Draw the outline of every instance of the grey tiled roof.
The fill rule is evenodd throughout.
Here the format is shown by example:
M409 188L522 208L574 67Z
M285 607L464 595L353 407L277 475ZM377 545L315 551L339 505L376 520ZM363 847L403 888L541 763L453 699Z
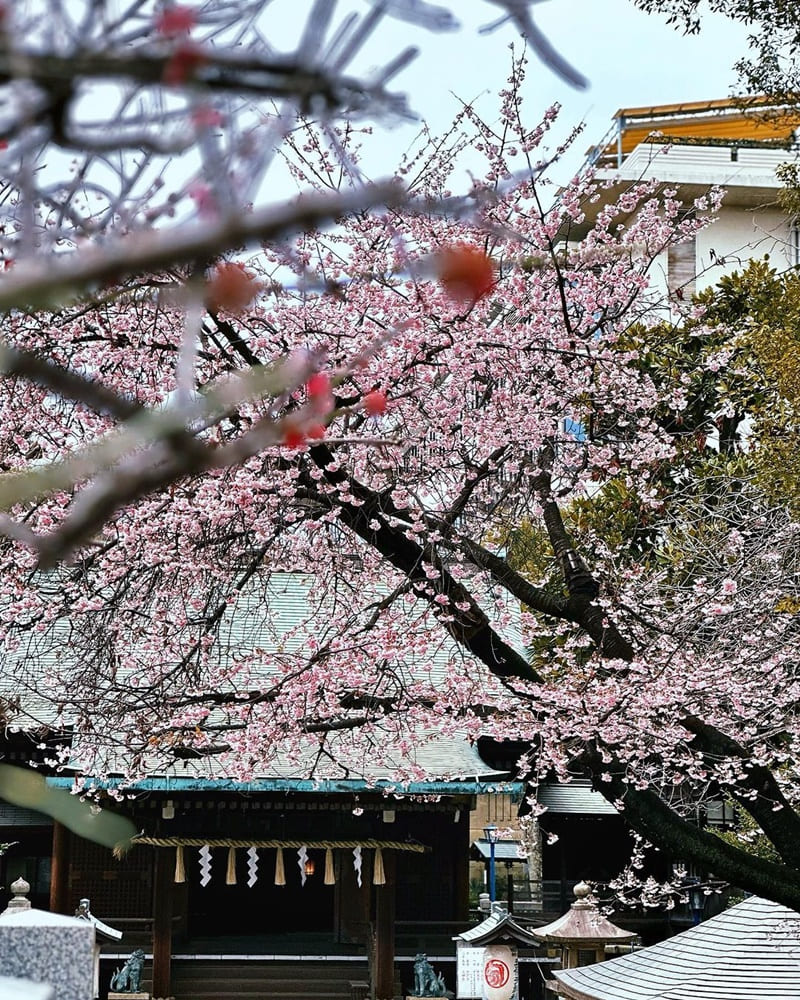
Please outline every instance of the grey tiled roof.
M347 778L371 782L395 782L400 792L404 782L397 778L397 774L412 763L421 769L429 780L484 782L504 792L507 773L490 768L482 759L473 745L465 738L450 737L429 739L429 734L418 734L418 742L404 754L383 751L386 759L383 764L372 760L364 761L361 754L351 760L346 743L338 741L334 733L328 743L336 764L320 765L316 751L318 745L310 737L308 753L291 759L278 752L267 767L255 769L249 777L254 781L275 779L288 781L310 776L321 781ZM150 776L177 779L197 779L214 782L223 780L229 776L229 769L224 757L211 757L195 760L179 761L165 768L163 761L156 761L148 772ZM120 761L117 766L110 759L108 771L120 773L123 769ZM346 773L342 765L349 766Z
M528 930L516 922L506 909L495 902L493 912L481 923L455 937L454 940L461 940L474 947L489 944L497 940L511 939L529 947L536 948L540 944Z
M53 821L52 817L43 813L23 807L13 805L3 801L0 805L0 828L15 828L25 826L39 826L52 825Z
M255 653L248 684L251 688L268 687L284 662L305 663L311 637L318 638L328 621L340 613L348 614L347 595L327 590L321 596L312 594L313 577L302 573L275 572L266 580L256 581L224 615L219 628L220 640L212 655L219 664L227 658ZM397 735L387 727L373 731L374 759L363 760L363 748L352 749L347 733L328 735L326 746L333 760L320 762L319 741L309 736L306 749L290 753L278 746L268 765L251 774L253 779L350 778L374 782L421 771L431 779L497 781L507 774L487 766L466 737L418 729L401 752ZM44 691L49 687L41 678L55 678L75 665L75 655L70 647L68 622L56 627L64 633L41 638L35 633L12 653L1 651L0 689L22 693L23 711L18 727L25 728L54 721L53 706L37 692L36 677ZM443 683L453 668L453 658L463 655L456 643L442 630L442 640L424 657L410 647L399 662L392 663L393 673L406 684L417 680L435 686ZM237 772L223 756L178 762L168 768L154 756L148 774L188 779L223 780ZM111 775L126 772L125 760L114 733L110 733L105 760L95 763L95 768ZM83 755L80 732L73 740L73 761L77 765ZM504 637L519 648L522 642L517 628L504 629ZM479 664L470 668L476 676L483 676L486 668ZM28 691L20 688L27 680L33 682ZM96 747L95 733L87 744ZM353 625L363 624L356 615Z
M752 897L699 925L651 947L591 966L555 972L562 995L573 1000L795 1000L800 997L800 914L776 903L756 897Z
M495 860L499 862L514 862L526 865L528 857L522 842L514 840L498 840L495 844ZM491 854L490 843L484 839L480 839L473 842L473 849L479 856L481 860L488 860Z
M539 786L538 801L547 808L549 812L557 814L600 815L618 815L617 810L600 793L593 790L589 781L582 779L576 779L566 784L550 784Z

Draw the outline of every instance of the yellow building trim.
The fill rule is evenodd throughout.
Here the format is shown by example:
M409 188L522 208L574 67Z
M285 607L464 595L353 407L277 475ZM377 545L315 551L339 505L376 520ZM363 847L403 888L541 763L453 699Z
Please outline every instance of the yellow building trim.
M613 118L618 124L618 134L612 139L606 138L607 144L602 151L601 156L628 154L655 132L678 141L693 140L701 144L706 140L712 143L749 144L753 143L788 144L794 140L794 130L800 128L800 112L796 107L778 106L770 97L761 96L747 99L748 108L742 108L742 99L730 98L718 100L619 109Z

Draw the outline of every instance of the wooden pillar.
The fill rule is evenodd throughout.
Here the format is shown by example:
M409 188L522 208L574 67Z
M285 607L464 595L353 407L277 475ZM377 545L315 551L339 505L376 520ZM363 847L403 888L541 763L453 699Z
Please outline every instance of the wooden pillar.
M467 807L461 806L458 822L454 822L453 847L452 853L454 869L454 879L453 920L465 922L469 920L470 832L470 815Z
M74 913L78 900L71 901L69 897L70 893L69 875L70 859L70 832L59 821L54 821L52 836L50 895L49 905L51 912L69 915Z
M352 861L352 851L336 851L336 878L334 908L334 921L335 941L345 943L366 944L369 935L371 888L371 871L369 863L369 852L365 852L362 873L362 887L358 887Z
M172 936L172 900L174 865L174 852L163 848L155 848L155 867L153 909L153 993L154 997L166 997L170 995Z
M390 1000L394 997L395 923L395 903L396 859L394 851L386 850L383 855L386 884L374 886L375 898L375 917L373 981L375 1000Z

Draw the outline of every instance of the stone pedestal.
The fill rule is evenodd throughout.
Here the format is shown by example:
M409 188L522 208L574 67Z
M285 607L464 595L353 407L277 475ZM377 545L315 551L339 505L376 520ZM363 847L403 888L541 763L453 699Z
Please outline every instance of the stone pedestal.
M109 991L108 996L108 1000L151 1000L151 994L148 992L121 992Z

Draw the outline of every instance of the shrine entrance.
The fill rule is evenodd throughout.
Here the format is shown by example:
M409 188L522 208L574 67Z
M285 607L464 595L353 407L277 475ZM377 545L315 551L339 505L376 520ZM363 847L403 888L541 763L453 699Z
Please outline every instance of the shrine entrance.
M297 852L284 852L285 885L275 884L275 851L259 850L253 872L248 869L248 858L244 851L237 851L234 861L235 884L230 884L227 850L222 846L210 850L210 878L205 882L200 865L194 862L186 873L188 888L187 928L189 937L246 937L273 936L301 932L327 932L333 939L335 886L324 884L324 851L309 850L302 875L297 862Z
M253 841L228 839L162 838L139 837L138 843L156 846L156 880L154 937L160 941L159 951L166 954L270 956L366 956L369 948L377 955L393 948L397 852L424 855L424 845L393 841Z

